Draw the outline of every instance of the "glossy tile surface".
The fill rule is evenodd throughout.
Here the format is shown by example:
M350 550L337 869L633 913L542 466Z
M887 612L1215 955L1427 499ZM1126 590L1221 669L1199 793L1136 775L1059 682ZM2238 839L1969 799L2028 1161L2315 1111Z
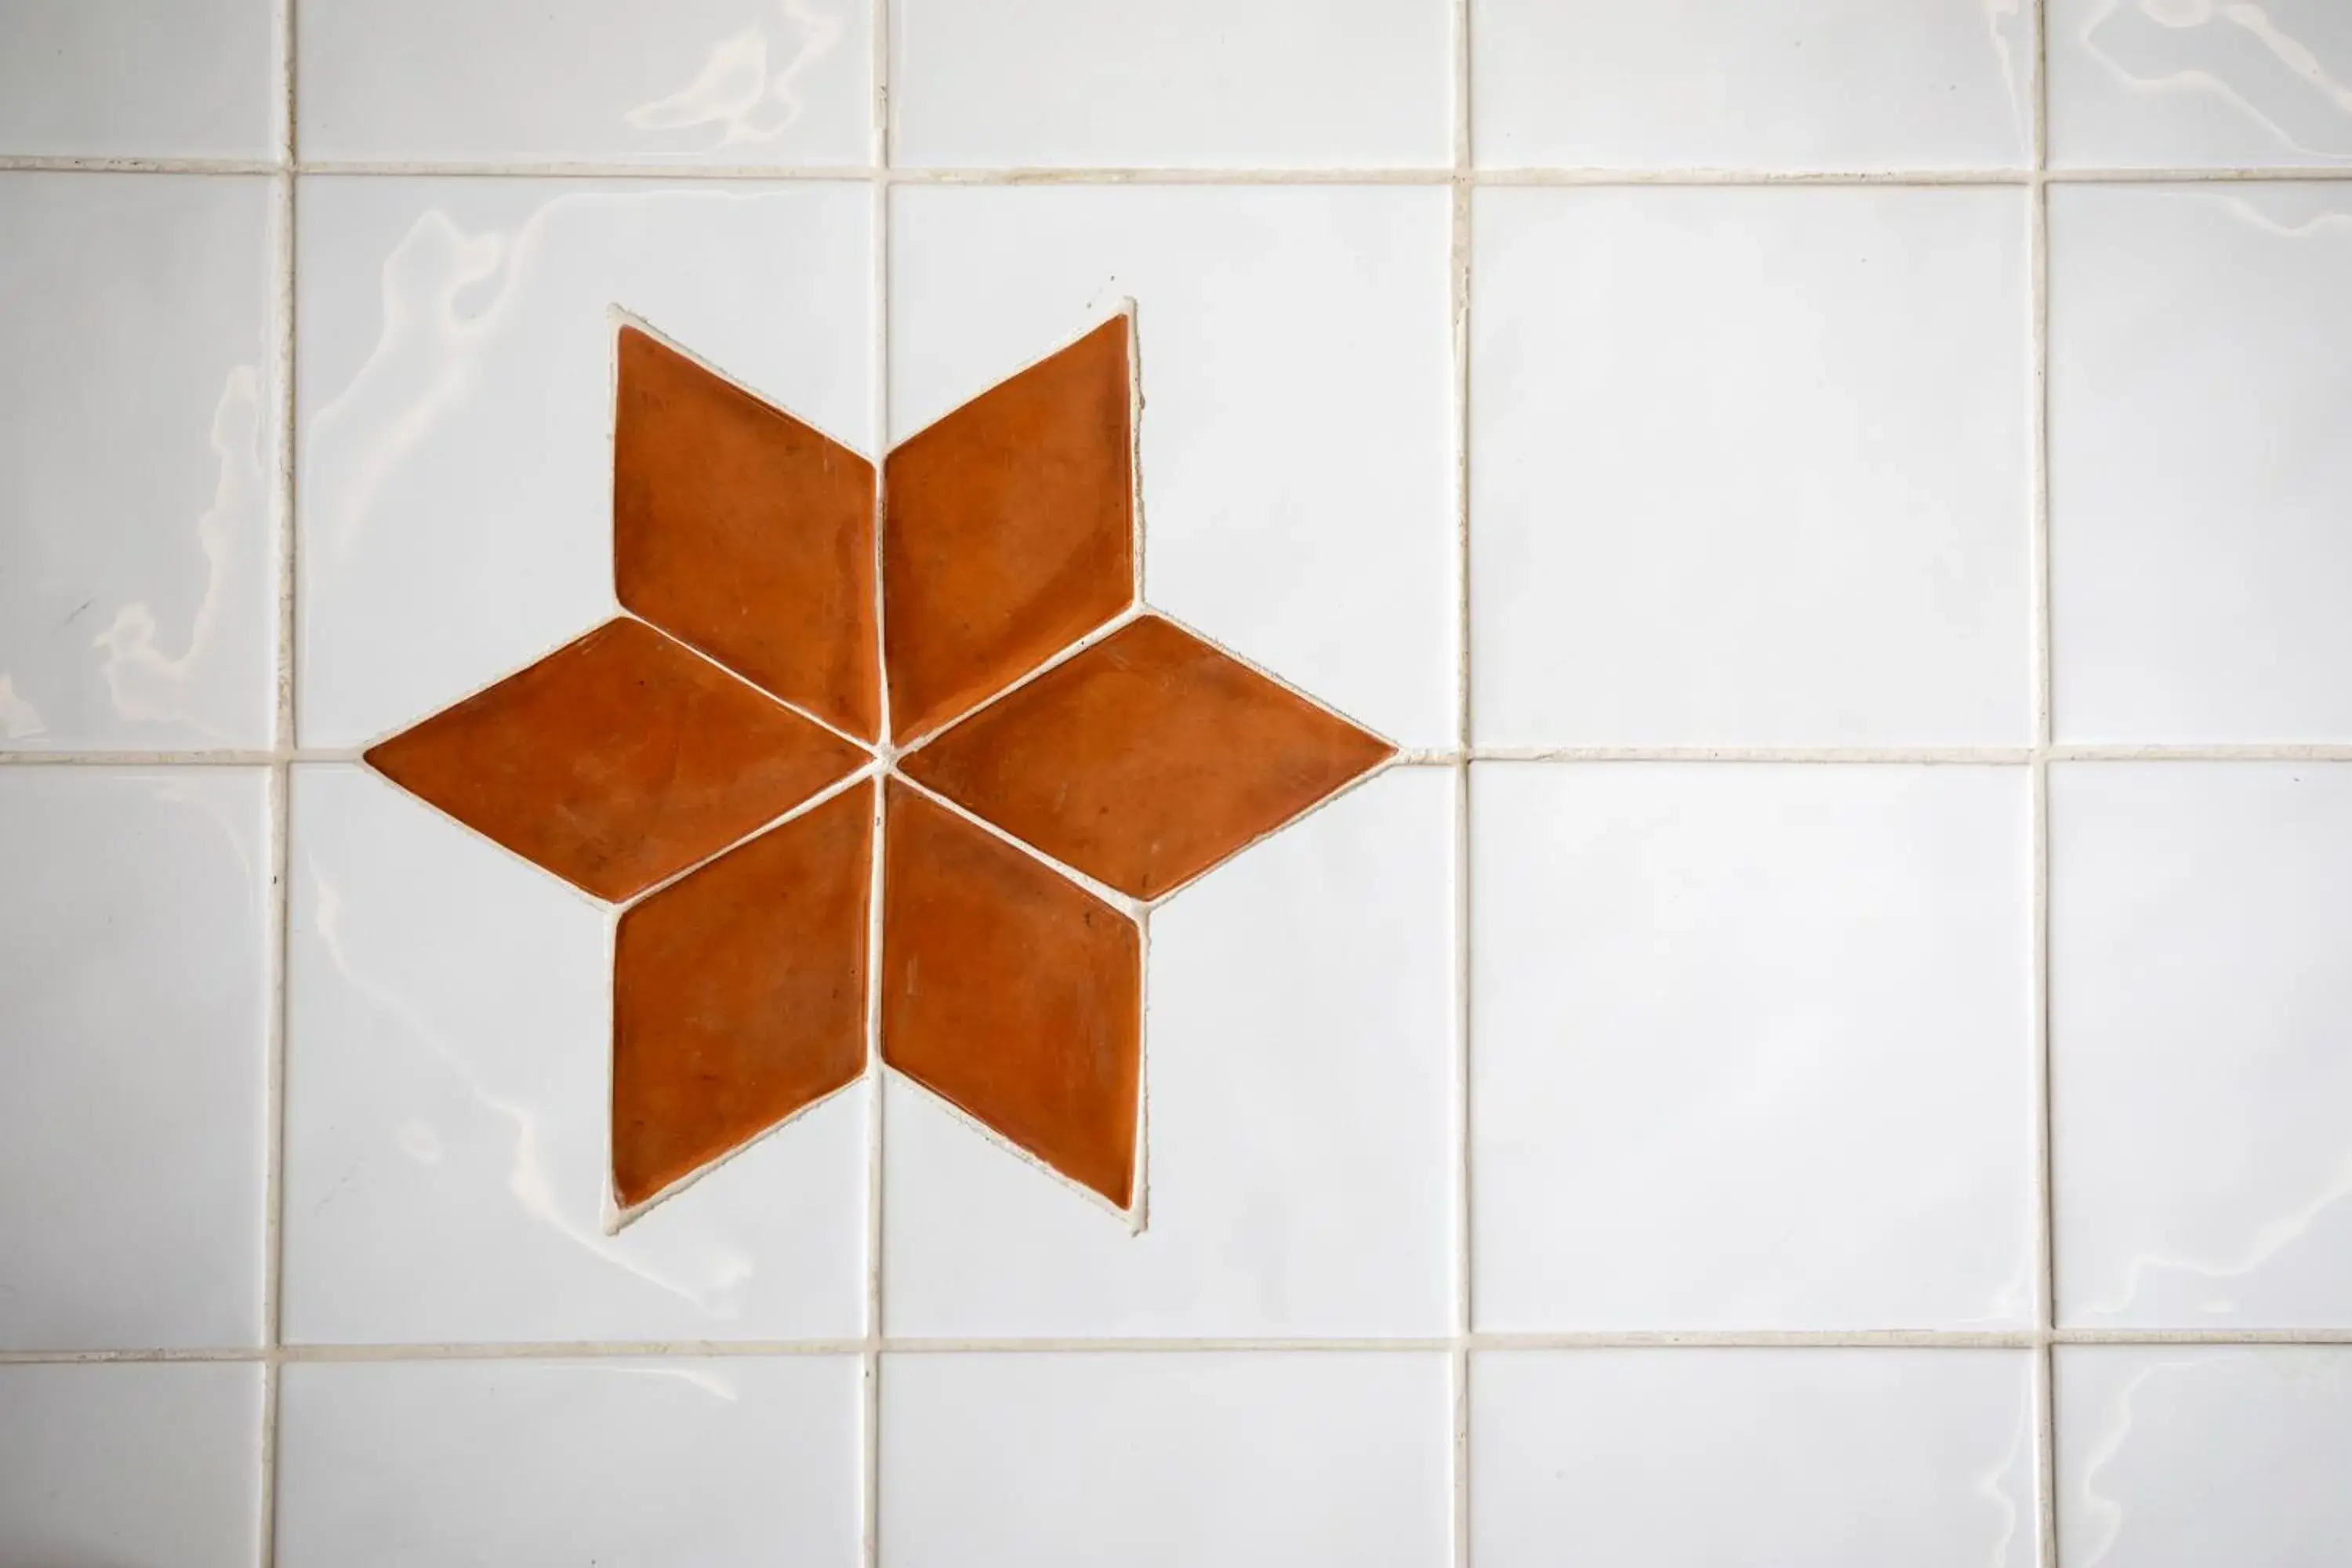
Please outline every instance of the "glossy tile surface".
M866 458L726 380L722 374L632 325L617 332L614 468L614 567L617 595L623 605L795 707L864 741L878 739L879 681L875 588L875 472Z
M1138 447L1144 518L1145 598L1156 607L1402 745L1444 745L1454 739L1455 546L1449 384L1448 198L1443 190L1363 187L1210 188L1159 186L896 189L891 193L891 426L903 438L1132 297L1144 402Z
M1123 313L1026 369L1022 369L895 446L886 463L887 499L882 548L885 630L894 741L903 742L951 721L1129 605L1135 591L1132 336Z
M424 1563L594 1563L632 1568L689 1563L731 1568L782 1563L845 1568L858 1562L857 1363L854 1357L811 1356L307 1364L288 1368L280 1394L277 1559L288 1568L382 1568Z
M868 6L854 0L680 0L652 9L618 0L573 0L556 9L520 0L414 0L390 8L363 0L305 0L299 26L300 144L306 159L478 163L578 163L786 166L864 163L868 156L872 47Z
M2067 1346L2055 1355L2057 1509L2061 1561L2070 1568L2185 1568L2221 1562L2289 1564L2333 1563L2352 1552L2352 1504L2341 1479L2352 1462L2352 1350L2343 1347Z
M1152 910L1147 974L1148 1228L1134 1237L1017 1162L927 1093L893 1080L885 1116L884 1325L893 1335L1404 1336L1445 1334L1451 1325L1454 1202L1452 882L1453 785L1447 769L1397 768L1365 783Z
M1142 1011L1140 936L1134 921L1037 859L894 780L887 790L880 1034L884 1060L1055 1170L1124 1211L1133 1197L1139 1100Z
M0 769L0 1350L254 1345L261 1334L268 840L265 771L229 768L119 770Z
M2030 162L2034 41L2027 6L1966 0L1913 0L1887 6L1807 0L1473 0L1470 23L1475 74L1474 144L1480 165L1866 171L1899 168L2018 168Z
M273 708L274 561L278 457L271 191L266 179L0 173L0 749L143 750L267 746ZM5 79L38 55L11 55L11 29L76 28L59 18L86 10L91 30L147 37L120 5L28 7L0 8L0 123L23 100Z
M2062 741L2213 742L2352 740L2352 618L2343 612L2352 563L2343 499L2352 481L2352 445L2342 438L2352 406L2352 295L2342 284L2352 265L2352 188L2273 183L2259 185L2069 187L2052 194L2051 458L2055 720Z
M306 765L294 770L286 1148L286 1336L290 1342L455 1342L855 1336L862 1310L866 1100L854 1086L730 1162L727 1178L607 1237L602 1210L609 1164L612 937L610 912L355 766Z
M1474 712L1481 742L1524 745L2023 743L2030 724L2026 203L2007 189L1481 189L1475 203L1470 415Z
M1472 1551L1489 1568L1570 1563L1869 1568L1897 1563L1928 1568L2026 1568L2037 1563L2030 1358L2025 1352L1939 1349L1738 1349L1484 1352L1471 1369Z
M2016 1327L2032 1318L2030 824L2024 769L1714 763L1479 763L1472 776L1474 1299L1480 1329Z
M270 0L14 0L0 8L0 153L15 155L195 157L265 160L275 157L281 94L274 38L278 6Z
M102 1564L122 1568L247 1568L257 1558L263 1369L257 1363L30 1364L0 1366L0 1561L35 1565Z
M1110 1562L1147 1568L1202 1563L1422 1565L1443 1560L1448 1539L1446 1365L1440 1354L1087 1353L889 1355L882 1365L880 1562L894 1568L950 1562L975 1568L1075 1568Z
M1070 866L1138 899L1160 897L1310 808L1391 755L1393 748L1155 616L1145 615L1043 674L900 761L906 774Z
M1068 0L889 0L894 161L924 167L1083 166L1216 168L1436 166L1449 160L1449 12L1441 0L1299 0L1272 6L1245 0L1199 0L1179 7L1103 6Z
M422 718L595 626L612 614L612 306L619 303L775 405L860 450L871 449L871 197L855 186L310 176L299 194L299 724L306 745L362 745Z
M2168 4L2166 0L2051 0L2047 22L2051 100L2051 155L2054 166L2225 167L2352 164L2352 13L2332 0L2269 0L2264 4Z
M2352 1137L2340 1112L2352 1086L2345 1022L2352 991L2352 767L2338 763L2236 762L2057 766L2052 775L2053 1104L2060 1321L2088 1326L2254 1328L2295 1325L2352 1326Z

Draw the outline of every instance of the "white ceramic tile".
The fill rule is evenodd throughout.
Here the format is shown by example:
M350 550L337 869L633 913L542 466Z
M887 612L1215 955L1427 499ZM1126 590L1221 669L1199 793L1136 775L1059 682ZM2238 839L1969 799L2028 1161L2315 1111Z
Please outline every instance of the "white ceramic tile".
M2341 1111L2352 1091L2352 767L2331 763L2167 763L2060 765L2052 777L2053 1106L2060 1321L2091 1326L2223 1327L2352 1326L2352 1134Z
M279 1405L277 1562L286 1568L403 1568L425 1563L597 1564L602 1568L743 1567L789 1563L799 1568L849 1568L859 1560L858 1363L854 1357L814 1356L297 1364L286 1369Z
M273 159L283 98L276 60L276 0L0 0L0 155Z
M1471 1379L1472 1549L1480 1568L1533 1568L1562 1563L1835 1568L2028 1568L2038 1562L2030 1357L2013 1351L1751 1349L1612 1350L1483 1353L1474 1358Z
M610 613L611 306L633 311L793 412L860 448L871 448L872 196L857 187L362 177L304 179L299 200L301 732L306 744L356 744L408 723L534 658Z
M1474 145L1481 165L1803 170L2019 167L2030 161L2034 49L2029 5L2008 0L1908 0L1903 5L1854 4L1854 0L1472 0Z
M298 767L293 797L286 1164L286 1336L290 1342L437 1342L837 1338L863 1331L866 1091L853 1086L612 1237L601 1228L609 1153L610 912L356 766Z
M2055 719L2062 740L2231 742L2352 739L2352 617L2344 613L2352 562L2344 497L2352 487L2352 187L2276 184L2057 188L2051 193L2051 464Z
M894 194L891 237L891 422L900 439L1077 333L1125 298L1134 298L1144 407L1140 433L1147 591L1151 602L1405 745L1445 745L1454 735L1455 584L1446 193L1438 189L1098 187L901 189Z
M1473 1105L1475 1306L1480 1329L1996 1327L2031 1321L2032 1238L2029 796L2024 769L1710 763L1479 763L1473 777Z
M1451 1537L1448 1466L1452 1443L1446 1359L1441 1354L1328 1352L1088 1353L892 1354L881 1370L880 1563L893 1568L950 1563L967 1568L1087 1568L1113 1562L1129 1568L1187 1568L1193 1564L1424 1568L1444 1561Z
M274 531L279 453L271 189L264 178L0 173L0 748L171 749L268 746L273 706Z
M1149 1226L1139 1238L1028 1163L1013 1159L921 1091L893 1080L886 1121L886 1324L893 1334L931 1336L1095 1335L1444 1335L1452 1321L1454 1203L1451 775L1442 769L1393 769L1247 852L1151 914L1148 985Z
M2211 0L2050 0L2048 22L2052 162L2059 167L2179 167L2297 166L2352 163L2352 10L2336 0L2266 0L2262 4L2216 4Z
M2026 205L2020 191L1874 187L1865 189L1482 189L1475 205L1471 455L1475 719L1482 742L1505 744L2022 743L2030 727Z
M304 0L299 19L299 144L305 160L677 163L773 166L866 163L872 126L870 9L866 0L669 0L656 7L616 0L571 0L558 7L524 0Z
M1182 5L1100 5L1086 0L891 0L893 162L920 166L1360 167L1444 165L1451 161L1451 9L1444 0L1197 0Z
M2319 1565L2352 1560L2352 1493L2342 1482L2352 1467L2352 1348L2168 1346L2065 1346L2055 1352L2057 1506L2060 1560L2067 1568L2200 1568L2218 1563Z
M268 862L265 774L245 769L117 770L16 767L0 771L0 1349L220 1347L258 1341L264 1150L266 899Z
M0 1365L0 1561L30 1568L248 1568L257 1560L262 1391L259 1363Z

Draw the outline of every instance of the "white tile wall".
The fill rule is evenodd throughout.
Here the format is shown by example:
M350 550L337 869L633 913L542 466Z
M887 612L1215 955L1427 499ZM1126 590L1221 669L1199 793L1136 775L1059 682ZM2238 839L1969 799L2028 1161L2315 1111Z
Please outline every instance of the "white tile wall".
M2306 1563L2352 1558L2345 1142L2352 826L2352 13L2335 0L1591 0L1083 5L1071 1L0 0L0 1562L260 1565L421 1562L1275 1563ZM1134 299L1150 598L1407 747L1393 768L1157 910L1150 954L1150 1227L1132 1237L908 1092L861 1085L614 1238L602 1233L609 915L353 766L352 750L509 671L607 613L609 309L625 307L869 453Z

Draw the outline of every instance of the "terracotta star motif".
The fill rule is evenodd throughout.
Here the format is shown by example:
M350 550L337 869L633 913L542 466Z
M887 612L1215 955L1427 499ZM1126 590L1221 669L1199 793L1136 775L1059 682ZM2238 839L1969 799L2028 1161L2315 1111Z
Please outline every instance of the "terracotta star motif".
M1152 904L1388 760L1394 748L1139 603L1133 320L1123 313L941 418L873 464L633 322L618 328L613 499L617 616L564 647L369 750L365 760L389 779L528 860L622 910L614 949L610 1199L615 1228L864 1074L873 1042L885 1064L1140 1226L1143 920Z

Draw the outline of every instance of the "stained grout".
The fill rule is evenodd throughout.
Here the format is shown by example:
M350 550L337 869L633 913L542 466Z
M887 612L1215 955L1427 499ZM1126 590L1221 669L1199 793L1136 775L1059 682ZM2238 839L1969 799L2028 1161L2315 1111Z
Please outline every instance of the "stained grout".
M1454 103L1449 223L1449 329L1457 606L1454 631L1456 713L1453 753L1444 759L1453 774L1454 1105L1451 1132L1454 1153L1453 1319L1448 1373L1451 1411L1449 1500L1454 1568L1469 1568L1472 1558L1471 1518L1470 1339L1474 1323L1471 1089L1472 844L1470 768L1475 735L1472 710L1472 602L1469 465L1469 321L1472 244L1473 87L1470 0L1453 0L1450 37Z
M873 242L871 443L875 451L872 561L877 694L877 743L886 769L874 786L866 962L867 982L866 1021L867 1116L866 1213L866 1278L860 1361L860 1559L864 1568L877 1568L879 1563L881 1358L884 1343L884 1243L886 1082L880 1026L887 863L887 773L896 761L887 658L887 608L884 588L884 531L891 431L889 396L889 338L890 187L878 178L869 186ZM870 156L879 169L890 164L888 80L891 0L870 0L872 22Z

